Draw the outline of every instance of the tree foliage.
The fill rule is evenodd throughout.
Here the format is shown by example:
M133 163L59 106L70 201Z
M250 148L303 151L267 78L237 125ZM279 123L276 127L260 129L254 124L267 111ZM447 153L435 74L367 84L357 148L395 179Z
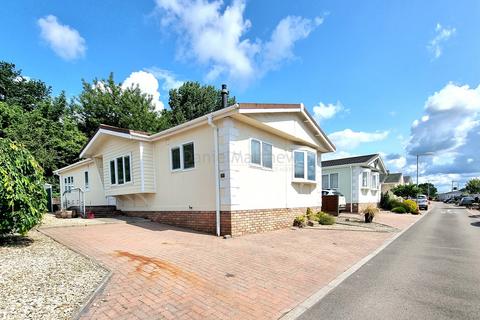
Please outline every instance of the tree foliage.
M93 136L100 124L105 124L135 130L140 130L152 133L157 132L160 127L159 114L156 110L151 96L144 93L137 87L122 88L121 84L115 82L112 72L107 79L95 79L92 83L82 80L83 90L76 99L75 111L79 116L79 125L81 130L89 137Z
M43 82L39 80L34 80L23 76L21 70L16 69L15 65L11 63L0 61L0 99L10 105L17 105L22 107L26 111L31 111L41 102L48 98L51 93L51 88Z
M478 178L473 178L468 181L465 188L468 193L472 194L476 194L480 193L480 179Z
M431 183L421 183L423 184L419 184L418 186L421 191L420 193L426 195L430 195L430 197L434 197L437 196L438 191L436 187Z
M407 184L405 185L399 185L391 189L391 192L395 195L404 198L414 198L423 191L414 184Z
M171 89L169 92L169 104L171 111L165 111L163 115L169 118L168 126L174 126L191 120L222 108L221 90L218 89L210 85L202 85L198 82L192 82L190 81L185 83L177 89ZM233 105L235 102L235 97L228 98L228 105Z
M8 139L0 138L0 235L15 233L25 234L29 230L41 221L43 214L46 210L46 194L44 188L43 171L30 152L22 146L15 143Z

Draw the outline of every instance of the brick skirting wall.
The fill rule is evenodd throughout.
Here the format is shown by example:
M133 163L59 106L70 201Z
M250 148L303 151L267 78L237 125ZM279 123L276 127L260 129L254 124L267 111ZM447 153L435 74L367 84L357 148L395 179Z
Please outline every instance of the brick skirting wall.
M295 216L306 213L306 208L282 208L278 209L262 209L252 210L222 211L220 216L221 226L221 235L227 235L238 236L246 234L256 233L285 228L292 226ZM181 227L213 234L216 234L216 228L215 211L123 211L127 216L143 217L155 222ZM321 207L310 207L315 211L319 211Z

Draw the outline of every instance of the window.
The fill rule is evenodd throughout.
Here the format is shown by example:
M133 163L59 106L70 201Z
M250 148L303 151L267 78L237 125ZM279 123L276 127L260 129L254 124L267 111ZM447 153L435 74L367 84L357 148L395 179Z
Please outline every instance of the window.
M181 168L180 149L181 148L177 147L172 149L171 150L171 156L172 166L172 170L176 170Z
M172 147L171 150L171 171L190 169L195 167L195 160L194 143L190 142L184 144L180 146Z
M330 174L330 186L329 184L330 189L338 189L338 173L333 173L335 174Z
M304 163L304 159L305 153L302 151L295 151L294 154L294 177L297 178L303 179L305 178L304 171L305 173Z
M362 187L364 188L368 188L368 172L364 171L366 172L362 172Z
M111 183L112 185L116 184L115 167L115 160L111 160L110 163L110 173Z
M119 185L131 182L131 156L127 155L128 156L122 156L110 161L110 174L111 184L114 185L116 184Z
M262 142L262 166L268 168L272 169L272 145L268 143Z
M69 176L64 178L64 191L67 192L67 191L69 192L73 189L74 185L74 180L73 176Z
M316 155L314 152L306 151L294 151L294 178L299 179L305 179L311 181L316 181Z
M328 174L322 175L322 188L325 189L338 189L338 184L339 174L337 173L331 173L333 174Z
M327 174L323 175L322 176L322 189L329 189L329 175Z
M183 147L183 168L186 169L194 168L194 146L193 141L192 143L184 144Z
M316 154L312 152L307 152L307 166L308 180L315 181L316 179L316 167L315 169L316 163Z
M266 168L272 169L273 165L272 150L272 145L268 143L255 139L251 139L251 163L255 165L262 166Z
M372 174L371 177L371 185L372 189L378 189L378 175L376 174Z
M90 172L86 171L84 173L84 186L85 190L89 190L89 173Z

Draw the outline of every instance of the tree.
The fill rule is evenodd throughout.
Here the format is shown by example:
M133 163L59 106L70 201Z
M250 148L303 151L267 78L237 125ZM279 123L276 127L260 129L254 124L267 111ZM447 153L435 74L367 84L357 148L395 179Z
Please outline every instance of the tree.
M8 139L0 138L0 235L19 233L23 235L41 221L43 215L46 210L46 194L44 188L43 171L29 151L22 146L15 143Z
M169 120L170 121L169 125L174 126L191 120L222 108L222 104L221 91L213 86L209 85L202 85L198 82L187 81L177 89L171 89L169 92L169 104L171 111L166 111L162 116L170 117ZM235 97L233 97L228 99L228 105L231 105L235 103Z
M39 80L34 80L23 76L21 70L16 69L15 64L9 63L4 61L0 61L0 101L3 101L10 105L17 105L21 107L26 111L30 111L36 108L39 103L49 98L52 89L43 82Z
M437 195L438 190L437 189L432 183L423 183L418 185L419 189L421 190L420 193L425 195L429 195L431 197L436 197Z
M80 95L76 98L76 105L74 109L79 117L79 125L81 129L88 137L92 137L100 124L104 124L136 130L140 130L152 133L159 131L159 114L156 110L151 96L141 92L138 86L136 87L122 88L120 83L115 83L113 73L111 73L107 79L95 80L91 84L82 79L83 90Z
M480 179L478 178L473 178L468 181L466 185L466 191L471 194L476 194L480 193Z
M394 195L399 196L403 198L414 198L423 191L414 184L408 184L406 185L399 185L391 189L391 191Z
M39 109L26 113L16 113L11 125L3 130L4 136L22 144L30 151L37 161L42 167L49 183L53 183L57 182L53 175L53 171L69 164L77 160L79 152L86 142L86 137L78 128L73 118L68 115L64 115L57 121L50 119Z

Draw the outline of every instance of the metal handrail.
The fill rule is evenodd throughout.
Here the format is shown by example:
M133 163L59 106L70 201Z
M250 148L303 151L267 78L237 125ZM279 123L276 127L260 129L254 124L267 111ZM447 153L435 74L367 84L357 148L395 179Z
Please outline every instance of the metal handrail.
M79 192L79 208L83 208L83 209L81 214L84 219L86 216L86 204L85 206L86 201L85 196L85 192L82 188L78 187L74 188L72 188L67 190L63 192L62 197L64 198L65 210L67 209L67 200L65 196L65 194L70 193L73 191L78 190ZM81 201L80 197L80 193L82 196L82 200L84 201Z

